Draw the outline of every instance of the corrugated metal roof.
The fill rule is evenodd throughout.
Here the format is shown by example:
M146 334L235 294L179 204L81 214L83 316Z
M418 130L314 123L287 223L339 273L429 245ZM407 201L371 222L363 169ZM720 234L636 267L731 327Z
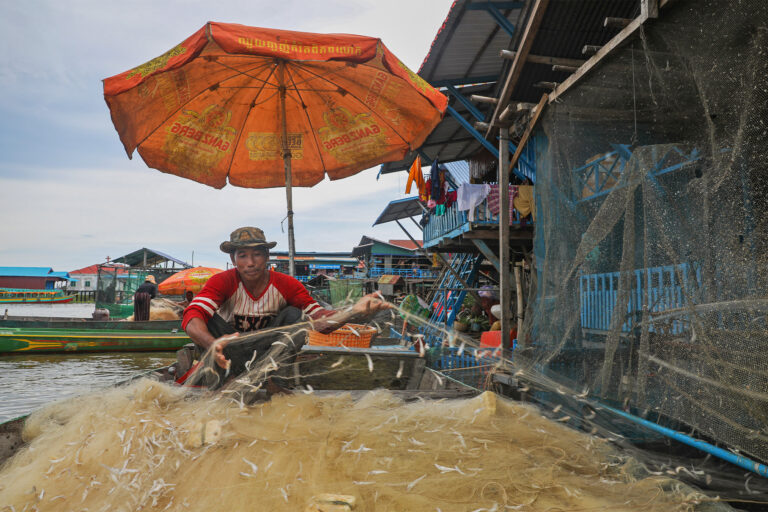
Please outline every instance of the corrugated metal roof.
M373 226L418 215L420 216L423 210L418 197L415 196L402 199L391 201L385 208L373 224Z
M116 263L125 263L131 266L136 266L144 263L144 250L147 254L147 265L152 265L167 260L178 264L187 268L192 268L189 264L162 252L146 248L141 248L141 249L120 257L113 260Z
M587 60L591 55L582 55L582 50L585 45L593 45L602 46L621 30L617 28L607 28L602 25L606 17L633 18L639 14L639 0L551 0L532 45L530 54L554 57ZM543 81L561 83L567 79L570 73L552 70L550 65L526 62L519 80L511 97L512 101L538 102L542 95L549 90L533 87L537 83Z
M445 164L455 184L459 186L464 183L469 183L470 179L469 163L465 160L460 160L462 161L448 162Z
M499 54L500 50L509 48L511 41L509 34L500 26L488 10L492 5L515 27L515 31L519 30L520 16L525 2L457 0L452 6L417 74L432 84L440 84L447 80L466 79L486 82L490 76L494 82L500 75L502 63Z
M54 271L49 267L0 267L0 277L50 277L50 273Z
M460 92L467 98L473 94L494 97L499 96L513 61L499 57L501 49L515 50L524 31L531 1L517 2L470 0L455 0L419 70L419 75L434 85L439 87L449 81L471 84L484 83L461 88ZM531 55L585 60L589 57L580 53L585 45L605 45L620 29L603 27L605 17L632 18L639 13L639 0L551 0L532 45ZM380 173L396 172L408 169L418 152L426 162L436 158L445 163L469 158L484 147L455 118L447 114L418 151L409 152L403 160L382 165ZM512 101L537 103L546 90L533 86L541 81L561 83L569 76L569 72L553 71L552 65L527 61L511 97ZM515 26L514 38L509 35L483 7L490 4L495 5L509 22ZM471 126L478 120L455 98L448 93L449 103ZM485 120L489 120L494 108L490 105L474 103Z

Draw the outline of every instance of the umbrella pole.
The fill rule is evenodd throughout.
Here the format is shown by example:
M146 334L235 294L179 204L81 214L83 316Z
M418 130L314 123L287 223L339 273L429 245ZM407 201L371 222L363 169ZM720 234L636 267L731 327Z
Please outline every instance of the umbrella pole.
M286 190L289 252L289 275L295 278L295 246L292 203L292 182L291 153L288 147L286 109L286 88L284 82L284 70L285 62L281 60L279 63L277 73L281 114L281 127L282 131L281 136L283 160L284 160Z

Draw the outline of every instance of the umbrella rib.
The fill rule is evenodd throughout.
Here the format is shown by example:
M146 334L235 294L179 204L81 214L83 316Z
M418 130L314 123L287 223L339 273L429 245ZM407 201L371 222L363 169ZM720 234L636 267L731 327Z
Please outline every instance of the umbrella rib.
M308 123L316 146L318 151L323 169L324 177L327 172L326 165L324 161L320 145L310 118L307 112L307 108L304 108L304 113ZM286 68L290 80L294 87L296 86L296 83L291 72L289 68ZM296 87L296 92L303 107L305 104L301 94Z
M208 91L210 86L203 89L193 96L190 97L187 101L180 105L173 111L168 114L165 119L161 122L154 128L142 139L136 143L135 147L137 148L157 131L161 127L170 119L174 116L186 106L195 100L207 91ZM227 80L235 76L230 76L225 78L221 81Z
M243 122L238 131L236 139L233 146L235 148L232 152L232 156L227 167L227 181L229 181L229 177L238 146L242 134L253 106L255 106L256 100L269 82L277 67L277 63L273 61L273 66L270 72L259 91L252 100L248 111L244 117Z
M245 71L241 71L231 66L225 64L221 62L217 58L214 62L227 69L234 71L236 75L229 76L220 82L234 78L238 75L246 76L251 79L256 81L261 82L265 85L268 83L268 79L265 81L258 78L249 74L251 72L257 69L268 67L272 62L268 61Z
M377 112L373 110L370 110L373 115L374 115L390 128L394 134L398 136L410 149L410 143L382 116ZM319 78L326 81L331 84L334 84L323 77L318 75L302 66L297 64L297 67L304 69L308 73L318 77ZM348 91L347 92L348 94L362 105L367 106L365 103L356 96Z

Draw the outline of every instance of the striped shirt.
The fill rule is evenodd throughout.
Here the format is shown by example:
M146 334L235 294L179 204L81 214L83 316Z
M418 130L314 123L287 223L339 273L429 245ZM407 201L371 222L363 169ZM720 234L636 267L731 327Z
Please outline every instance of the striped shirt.
M202 290L191 302L184 312L182 327L185 328L192 318L199 318L207 323L216 312L239 332L247 332L263 328L284 308L291 306L299 308L308 316L315 319L334 313L321 307L310 295L301 283L292 277L275 271L269 271L269 282L260 296L255 297L245 288L236 269L234 268L215 275L210 278Z

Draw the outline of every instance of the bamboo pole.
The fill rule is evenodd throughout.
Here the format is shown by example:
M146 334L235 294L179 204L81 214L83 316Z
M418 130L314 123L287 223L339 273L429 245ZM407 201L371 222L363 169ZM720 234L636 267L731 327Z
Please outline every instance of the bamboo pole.
M523 326L523 294L521 278L521 269L519 265L515 265L514 272L516 285L517 307L517 336L519 341L522 332Z
M510 312L511 308L511 292L509 256L509 146L509 128L505 126L500 126L498 178L499 188L499 261L501 316L501 346L506 359L510 356L508 348L511 328Z

